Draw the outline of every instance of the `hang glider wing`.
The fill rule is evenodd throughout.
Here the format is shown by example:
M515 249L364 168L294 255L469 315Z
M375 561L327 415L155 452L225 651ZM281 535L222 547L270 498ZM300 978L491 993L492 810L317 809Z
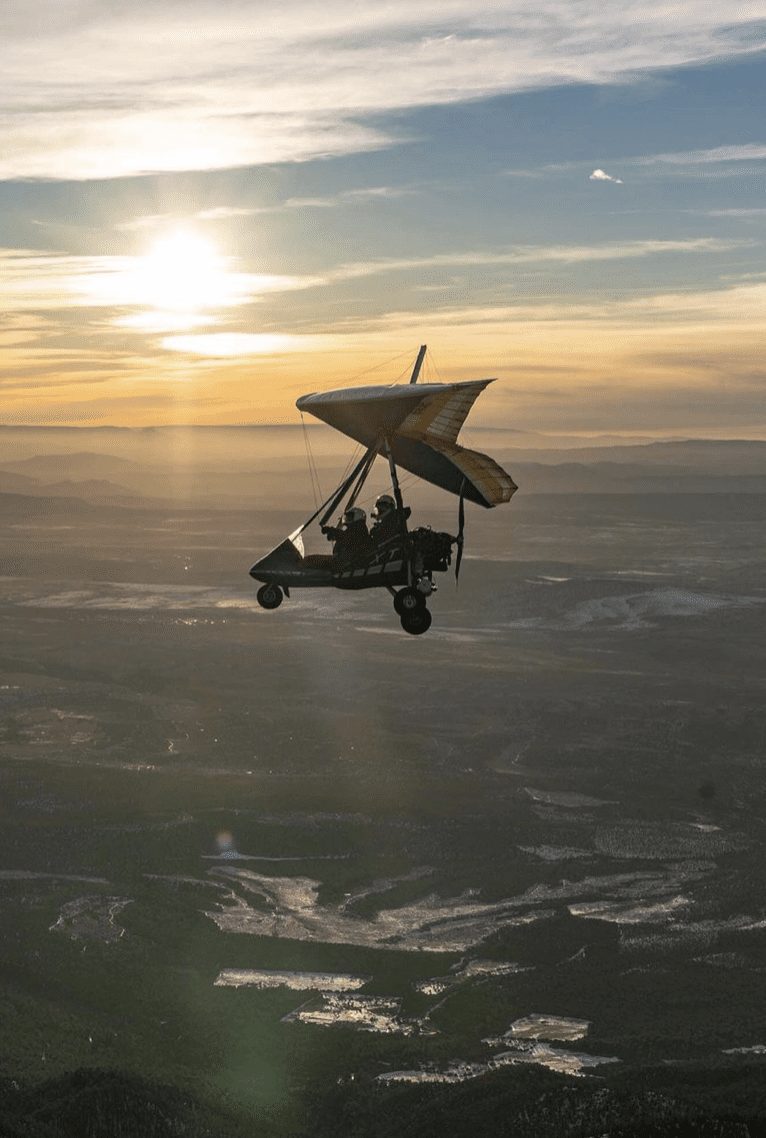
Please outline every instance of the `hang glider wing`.
M379 443L381 451L388 440L396 464L434 485L488 508L509 501L516 488L510 476L488 455L459 446L456 439L475 400L492 380L484 379L452 384L430 384L386 387L374 386L305 395L297 401L297 409L308 412L369 448Z

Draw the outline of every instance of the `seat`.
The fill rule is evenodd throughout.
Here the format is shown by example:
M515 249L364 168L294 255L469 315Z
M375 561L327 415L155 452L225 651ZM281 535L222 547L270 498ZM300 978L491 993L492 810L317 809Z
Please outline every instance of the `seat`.
M308 568L325 569L334 569L337 564L335 559L332 555L326 554L309 554L303 557L303 565Z

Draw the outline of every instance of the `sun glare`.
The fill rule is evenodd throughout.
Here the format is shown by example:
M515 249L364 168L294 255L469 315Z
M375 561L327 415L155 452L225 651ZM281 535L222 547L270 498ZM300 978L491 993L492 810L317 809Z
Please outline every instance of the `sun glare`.
M237 258L224 254L208 239L189 229L180 228L159 238L141 254L102 257L99 262L69 276L67 286L70 291L83 297L87 303L113 307L116 311L111 322L115 326L146 333L178 333L218 326L227 322L224 310L246 305L264 294L310 286L319 282L312 279L241 271ZM234 354L234 338L202 337L190 351L200 355L205 345L215 349L213 355ZM262 337L247 341L247 351L262 353L268 341ZM172 350L180 350L176 342Z
M226 260L209 241L193 233L179 231L157 241L138 262L136 289L146 307L161 311L191 313L205 309L215 309L232 303L236 277L228 271Z
M114 317L117 326L148 332L172 332L219 324L221 310L246 303L256 282L262 292L279 284L279 278L255 278L232 268L232 258L221 253L212 242L190 230L179 229L160 238L142 254L115 258L102 270L73 278L70 287L99 303L132 310Z

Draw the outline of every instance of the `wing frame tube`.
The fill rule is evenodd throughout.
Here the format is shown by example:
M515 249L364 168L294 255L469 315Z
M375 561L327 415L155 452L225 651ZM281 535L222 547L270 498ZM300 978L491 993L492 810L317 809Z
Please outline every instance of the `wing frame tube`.
M297 585L302 584L301 575L306 574L305 584L324 584L324 580L315 580L316 574L303 567L303 556L297 542L308 527L324 511L320 524L324 525L337 508L344 495L357 479L364 475L355 491L358 493L378 452L378 442L367 448L362 457L334 491L314 512L309 518L252 566L248 574L255 579L279 583L286 582Z

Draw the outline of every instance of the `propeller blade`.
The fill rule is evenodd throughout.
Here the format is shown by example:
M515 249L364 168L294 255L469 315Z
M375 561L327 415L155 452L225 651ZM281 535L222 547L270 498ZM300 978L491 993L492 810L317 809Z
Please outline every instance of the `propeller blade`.
M464 541L465 516L464 493L465 483L462 485L459 501L458 516L458 532L456 540L457 549L455 565L455 574L456 586L458 582L463 553Z

